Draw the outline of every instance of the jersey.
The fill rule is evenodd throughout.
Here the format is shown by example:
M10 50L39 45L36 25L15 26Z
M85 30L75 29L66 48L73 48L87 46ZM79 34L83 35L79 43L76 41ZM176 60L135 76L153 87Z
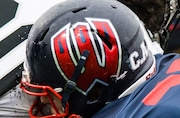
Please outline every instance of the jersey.
M131 94L124 97L118 99L108 104L101 110L96 114L95 114L93 118L146 118L159 118L157 117L166 118L180 118L180 106L179 102L180 100L180 93L179 95L180 89L180 55L178 54L168 54L164 55L156 55L156 73L149 79L142 84Z

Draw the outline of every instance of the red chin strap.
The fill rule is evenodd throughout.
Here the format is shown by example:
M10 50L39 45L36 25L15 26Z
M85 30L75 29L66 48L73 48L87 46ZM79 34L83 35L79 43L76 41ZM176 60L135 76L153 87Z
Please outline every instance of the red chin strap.
M55 95L55 96L59 98L59 102L61 102L62 98L62 96L57 93L54 89L49 86L44 86L31 84L24 78L22 78L20 87L21 87L22 90L26 93L33 96L37 96L38 97L34 102L29 111L30 118L42 118L43 115L43 118L62 118L68 116L69 109L69 105L67 101L66 103L66 107L64 109L64 113L60 113L58 109L53 101L53 99L51 95L48 93L51 93ZM44 108L47 107L47 104L43 104L40 99L41 96L45 96L47 97L49 101L49 105L51 105L55 111L56 113L57 114L52 114L50 113L50 109L45 110ZM76 117L72 117L70 118L74 118ZM49 112L49 114L46 113Z

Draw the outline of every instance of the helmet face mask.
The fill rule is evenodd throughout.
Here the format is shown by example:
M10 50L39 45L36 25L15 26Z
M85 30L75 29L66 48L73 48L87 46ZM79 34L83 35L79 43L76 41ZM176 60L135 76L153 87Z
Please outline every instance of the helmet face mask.
M43 116L45 118L59 118L63 117L68 116L69 109L72 109L72 111L78 111L76 112L82 111L81 107L78 107L76 104L75 106L77 107L69 108L69 104L67 101L64 109L62 106L64 113L60 113L58 109L58 106L57 108L53 98L56 97L61 103L62 99L63 89L61 88L57 88L53 89L52 87L43 85L38 85L32 84L28 81L30 81L29 74L27 69L28 68L24 66L24 69L26 69L22 72L21 89L26 93L33 96L36 96L37 98L32 105L29 111L30 117L34 118L38 118ZM103 84L98 84L98 83L90 90L86 98L84 95L76 95L80 93L79 92L75 92L75 95L73 94L72 96L79 96L74 98L77 99L72 101L79 101L83 103L88 103L82 108L92 109L98 108L104 106L102 103L104 103L105 100L103 98L101 94L102 94L102 89L105 87L101 85ZM44 104L40 99L40 97L47 97L49 102L48 101L48 105ZM93 109L92 112L90 111L83 115L84 116L89 117L89 115L93 113ZM55 111L56 112L52 113L52 108L54 112ZM27 63L24 63L24 65L27 65ZM82 104L81 104L82 106L84 105ZM98 106L95 105L98 104ZM75 116L77 117L76 114ZM74 106L73 104L72 106ZM73 100L73 97L72 98ZM83 98L85 99L82 99ZM83 101L85 102L82 102Z
M121 94L122 90L126 89L128 87L140 77L150 68L153 62L152 56L148 50L146 42L144 40L145 36L140 26L140 22L137 16L127 7L116 1L101 0L79 1L67 0L55 6L42 16L33 26L29 35L27 42L26 55L27 53L27 68L28 76L24 81L22 78L21 87L28 94L41 97L41 96L45 96L50 99L50 103L52 102L51 98L52 96L48 92L52 93L59 98L65 110L64 116L67 116L73 114L77 114L83 117L90 117L100 109L108 102L117 98L117 94ZM121 92L115 93L114 92L115 87L116 81L122 82L124 88L115 88L117 89L121 89ZM39 93L31 91L28 87L35 89L40 89ZM62 88L62 92L58 93L55 88ZM57 113L56 116L60 115L56 109ZM108 13L104 13L107 9ZM52 103L52 107L56 106ZM139 75L138 72L142 72ZM124 82L120 80L125 80ZM113 15L118 14L120 15Z
M59 109L55 103L54 98L58 99L58 102L61 102L62 98L62 96L58 93L62 91L62 90L63 89L59 88L54 89L49 86L47 86L35 85L28 82L29 79L27 75L28 72L27 71L23 71L22 73L22 77L21 86L22 90L28 94L34 96L38 97L37 98L34 102L30 109L29 113L31 118L35 117L39 117L50 118L63 117L67 116L69 109L69 105L67 102L65 108L62 108L64 113L60 113L58 109ZM41 102L40 97L47 97L48 101L48 105L45 104ZM56 113L51 114L52 110L56 112ZM49 107L50 106L52 107Z

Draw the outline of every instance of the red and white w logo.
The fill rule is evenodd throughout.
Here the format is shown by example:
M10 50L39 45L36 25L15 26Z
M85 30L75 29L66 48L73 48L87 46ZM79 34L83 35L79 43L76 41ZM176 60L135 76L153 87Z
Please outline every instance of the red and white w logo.
M119 76L121 63L121 45L116 31L114 27L110 21L106 19L105 19L86 18L87 22L78 22L72 25L70 23L65 26L56 33L51 39L51 47L54 59L57 67L61 74L66 80L70 79L77 65L77 62L80 57L81 53L85 50L89 50L90 54L88 58L84 68L83 67L82 73L79 79L78 78L78 83L81 88L85 92L89 86L96 80L105 82L105 83L109 81L110 76L114 75ZM82 82L80 81L85 81L87 82Z

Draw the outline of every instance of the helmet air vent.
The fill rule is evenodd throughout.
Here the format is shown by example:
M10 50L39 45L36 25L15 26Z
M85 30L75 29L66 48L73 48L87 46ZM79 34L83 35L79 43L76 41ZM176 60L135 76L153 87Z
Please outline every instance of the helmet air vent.
M78 12L86 9L86 7L81 7L83 8L77 8L71 12L76 13Z

